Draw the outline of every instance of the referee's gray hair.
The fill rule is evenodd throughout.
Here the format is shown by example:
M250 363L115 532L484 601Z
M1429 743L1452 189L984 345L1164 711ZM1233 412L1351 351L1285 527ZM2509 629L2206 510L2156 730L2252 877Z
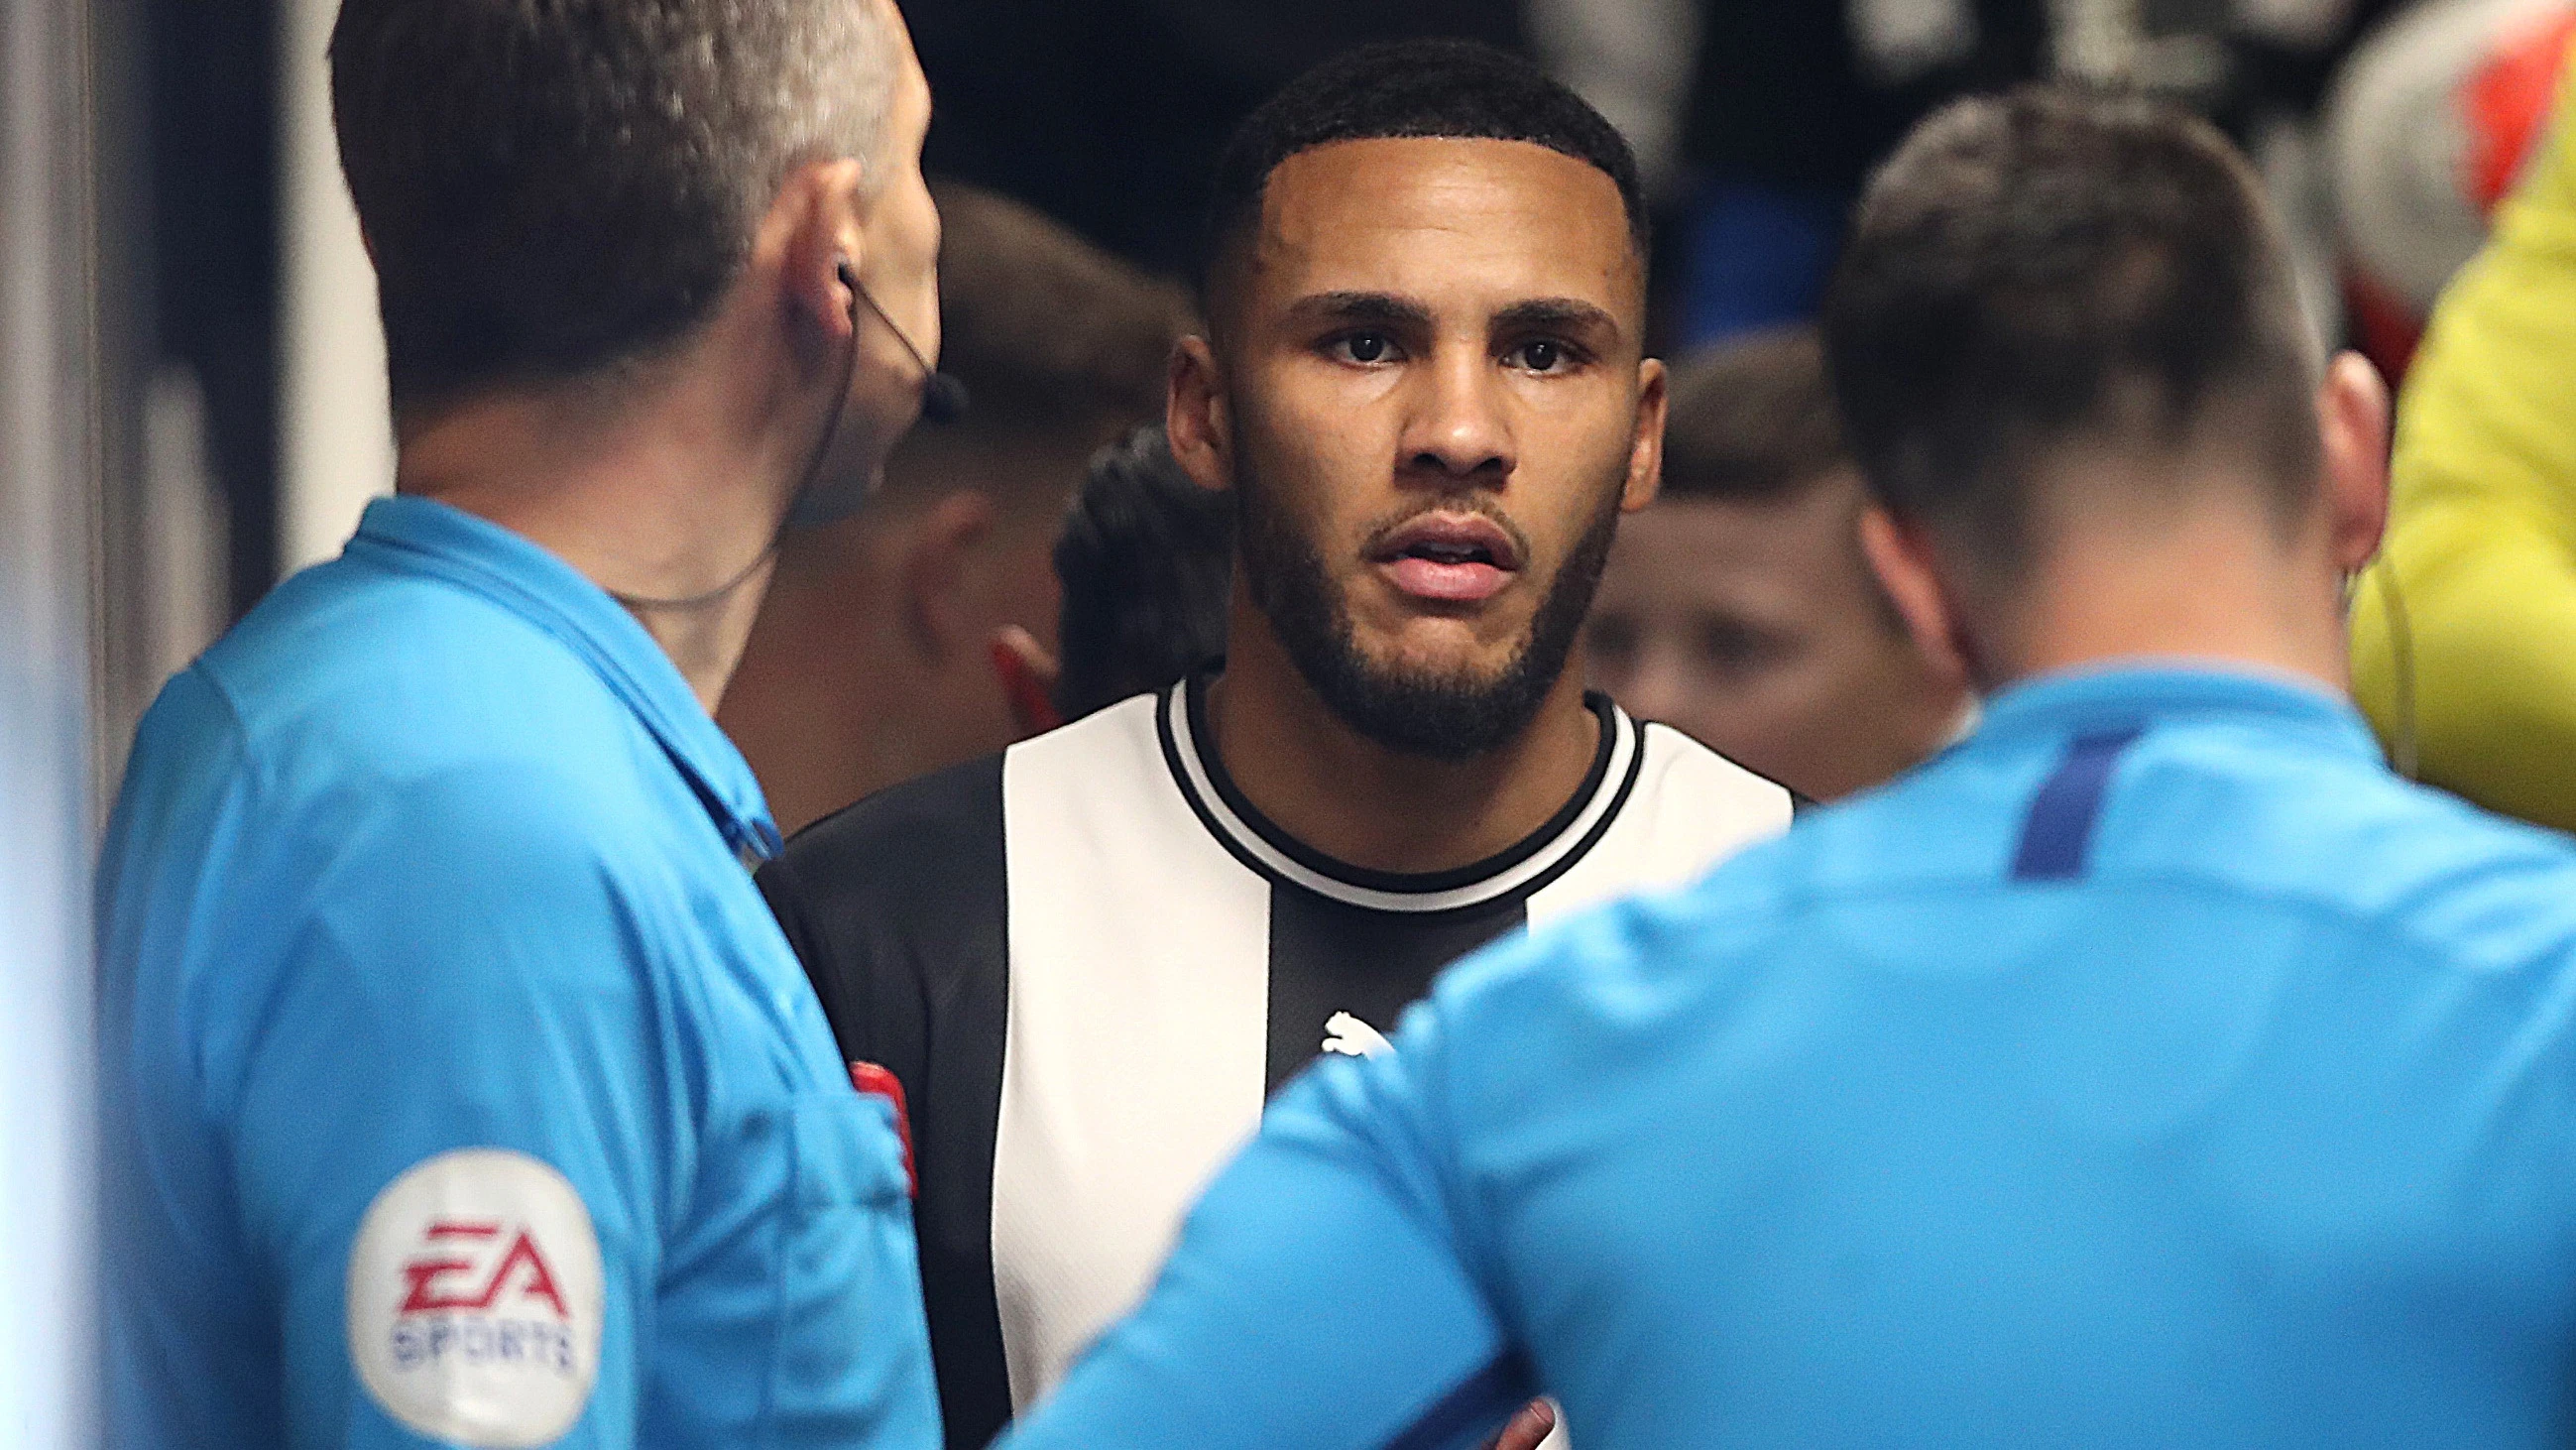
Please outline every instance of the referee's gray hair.
M334 114L343 166L376 262L396 407L494 386L586 377L648 357L700 323L743 267L757 223L795 168L821 159L858 157L869 187L884 175L885 127L903 50L892 0L344 0L331 43Z

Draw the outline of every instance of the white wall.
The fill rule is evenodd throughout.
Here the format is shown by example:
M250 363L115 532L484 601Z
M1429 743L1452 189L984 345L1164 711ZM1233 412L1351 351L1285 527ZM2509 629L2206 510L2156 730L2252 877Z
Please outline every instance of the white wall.
M88 267L92 216L82 7L51 0L0 0L0 804L0 1080L0 1450L55 1450L94 1443L95 1292L92 1280L91 963L87 907L92 801L91 531L96 517L99 413Z
M286 571L335 555L350 535L368 498L391 490L393 463L383 349L373 274L339 168L330 115L327 45L339 0L288 0L281 6L281 149L282 323L280 561Z

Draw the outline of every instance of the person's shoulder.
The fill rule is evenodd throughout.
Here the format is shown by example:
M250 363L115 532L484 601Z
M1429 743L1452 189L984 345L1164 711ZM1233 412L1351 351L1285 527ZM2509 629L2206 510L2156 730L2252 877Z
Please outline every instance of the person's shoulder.
M918 1017L931 998L988 1000L1007 969L1008 863L1004 844L1003 757L997 753L884 789L807 827L756 874L756 885L817 992L846 1053L890 1066L923 1092L918 1076L924 1044Z
M999 830L1000 776L1005 755L998 752L889 786L808 825L789 840L777 861L802 874L854 863L876 864L887 854L933 850Z
M2131 881L2197 884L2241 901L2355 924L2391 948L2514 952L2557 933L2576 943L2576 838L2491 814L2453 795L2400 778L2359 747L2324 750L2278 732L2215 728L2155 732L2139 742L2122 768L2128 809L2107 815L2094 873L2114 890Z
M1133 696L1015 745L1007 753L1012 773L1027 775L1071 774L1094 779L1122 778L1141 767L1148 775L1162 770L1163 744L1159 719L1165 697L1158 693Z
M579 655L539 627L489 600L435 579L389 571L344 555L289 578L200 658L196 667L230 704L251 754L273 761L283 777L377 776L394 781L485 760L500 766L537 758L606 762L583 743L617 736L624 710Z
M1786 788L1713 751L1682 732L1660 723L1636 724L1637 758L1633 783L1620 802L1610 854L1629 863L1629 888L1683 881L1753 844L1781 835L1791 825L1795 803Z
M606 839L633 832L642 798L619 765L628 752L583 748L615 725L613 720L569 719L558 709L536 723L513 717L510 686L519 678L504 670L468 689L453 679L418 680L363 657L343 672L325 658L291 670L262 657L293 643L293 628L264 627L257 618L168 681L138 728L120 795L120 813L152 816L163 848L213 852L249 871L290 862L312 871L378 854L397 860L471 847L474 862L527 862L570 854L598 860Z
M801 829L762 875L791 883L798 893L829 889L834 882L859 890L873 889L861 877L880 881L912 864L936 868L939 859L969 860L998 855L1004 825L1005 773L1097 775L1118 756L1158 750L1153 696L1139 696L995 753L884 788Z
M2490 968L2522 963L2549 963L2576 971L2576 840L2559 832L2495 815L2442 791L2389 778L2376 790L2321 796L2313 806L2343 841L2338 868L2309 877L2306 888L2336 901L2381 939L2414 944L2454 963Z
M990 875L1001 870L1003 754L996 753L888 787L804 827L758 875L774 905L790 899L799 913L811 917L854 911L923 909L951 895L960 875Z
M1639 722L1641 765L1638 790L1691 806L1701 806L1723 817L1758 820L1786 827L1795 801L1786 787L1726 757L1676 728L1656 722Z
M1533 1120L1580 1110L1632 1069L1690 1054L1716 1034L1783 969L1798 965L1793 946L1804 904L1785 859L1797 851L1789 839L1757 845L1691 885L1635 893L1575 913L1489 947L1445 972L1428 999L1428 1014L1449 1065L1438 1071L1465 1100L1492 1109L1490 1128L1520 1116Z

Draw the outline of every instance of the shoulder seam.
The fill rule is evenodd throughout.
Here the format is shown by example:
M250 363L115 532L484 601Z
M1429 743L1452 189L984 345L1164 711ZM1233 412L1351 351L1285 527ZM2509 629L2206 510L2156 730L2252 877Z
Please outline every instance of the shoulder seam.
M237 742L242 774L255 799L270 794L268 774L247 716L234 692L201 655L181 673L201 681L223 712Z

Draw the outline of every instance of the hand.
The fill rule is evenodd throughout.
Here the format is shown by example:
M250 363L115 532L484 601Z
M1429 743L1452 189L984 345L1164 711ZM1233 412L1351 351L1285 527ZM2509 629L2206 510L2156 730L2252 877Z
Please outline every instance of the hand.
M1557 1417L1553 1407L1547 1400L1534 1400L1513 1418L1495 1440L1489 1443L1488 1450L1534 1450L1555 1426Z

